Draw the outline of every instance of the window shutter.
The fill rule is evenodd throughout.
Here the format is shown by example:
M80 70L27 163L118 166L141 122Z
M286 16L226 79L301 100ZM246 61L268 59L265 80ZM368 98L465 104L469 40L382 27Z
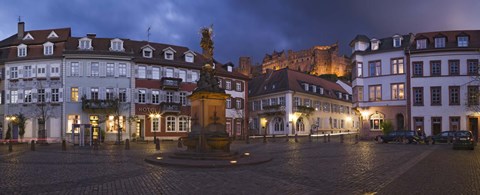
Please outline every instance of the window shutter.
M138 94L139 94L137 89L134 89L134 94L133 92L135 103L139 103L139 101Z
M35 102L33 103L37 102L37 97L38 93L37 95L37 89L35 88L33 89L32 90L32 102Z
M178 78L179 76L179 70L178 69L174 69L174 78Z
M59 93L59 102L63 102L63 92L64 94L63 88L60 88L58 89Z
M135 78L138 78L138 65L135 66L134 74Z
M5 71L6 69L5 73L6 71L5 77L6 79L10 79L10 67L6 67Z
M241 91L239 92L244 92L245 90L245 82L241 81L239 81L241 86Z
M151 96L152 92L151 94L151 89L147 89L146 92L145 96L146 96L145 104L146 103L151 103Z
M100 69L99 72L99 76L102 77L106 77L106 62L100 62L99 65L100 66L99 69Z
M85 89L86 97L87 99L91 99L91 91L90 87L86 87Z
M165 102L166 100L166 96L165 91L160 91L160 102Z
M146 78L148 79L152 79L152 66L147 66L146 71Z
M222 83L223 89L226 89L226 79L222 79Z
M241 108L239 109L244 109L245 105L243 104L245 104L245 100L242 98L240 98L241 102Z
M78 92L79 100L80 102L82 98L85 93L83 90L85 89L81 87L78 87Z
M67 63L66 64L66 68L65 73L66 71L66 76L71 76L71 62Z
M65 94L66 102L70 102L71 100L70 94L71 92L71 88L65 88L69 91L66 91ZM60 93L61 92L64 90L60 89ZM60 99L62 99L62 96L60 96Z
M187 82L193 82L192 79L192 75L190 71L187 73Z
M127 71L126 69L126 75L127 77L131 77L131 64L129 63L127 63L126 67Z
M180 97L179 99L179 94L180 93L176 92L175 91L173 99L175 103L179 103L180 99L179 101Z
M84 71L86 64L86 62L82 61L80 62L79 63L79 76L83 76L84 75Z
M119 88L114 88L113 94L114 92L114 97L115 99L119 98Z
M85 76L91 76L91 62L87 62L86 65L86 69Z
M25 91L22 90L18 90L18 98L17 103L23 103L24 101L24 96L23 92Z
M45 91L45 97L46 95L45 100L47 102L51 102L51 88L46 88Z
M98 98L102 100L105 99L106 99L106 89L102 87L103 88L99 88L99 91Z
M126 100L127 102L131 102L131 90L132 89L128 88L126 90Z
M119 77L119 65L120 64L116 63L114 65L114 77Z
M9 90L5 90L5 95L6 93L5 97L6 95L6 103L11 103L10 100L10 91Z
M22 66L19 66L17 70L18 79L19 78L23 78L23 70Z

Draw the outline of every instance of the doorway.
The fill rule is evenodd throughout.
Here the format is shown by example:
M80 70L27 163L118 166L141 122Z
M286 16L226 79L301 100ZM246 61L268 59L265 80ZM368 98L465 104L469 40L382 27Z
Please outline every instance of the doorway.
M441 123L442 118L440 117L433 117L431 118L432 122L432 135L436 135L440 133L442 131L441 128L442 124Z
M399 113L396 116L396 121L397 123L396 128L397 126L396 130L404 130L404 118L403 114Z
M476 142L478 141L478 118L474 117L476 118L469 118L469 128L471 129L469 129L473 134L473 136Z
M143 119L140 119L136 120L136 134L139 138L140 140L144 140L144 131L143 127L144 121Z

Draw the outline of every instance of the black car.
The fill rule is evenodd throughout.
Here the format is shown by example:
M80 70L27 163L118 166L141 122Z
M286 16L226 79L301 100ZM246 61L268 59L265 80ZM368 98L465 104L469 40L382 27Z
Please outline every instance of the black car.
M455 134L455 136L453 144L453 149L465 148L467 149L474 150L475 143L474 141L472 132L468 131L456 131Z
M432 141L432 144L439 143L448 143L450 139L452 142L456 131L444 131L442 132L437 134L430 137Z
M416 135L415 131L403 130L398 130L400 131L395 131L391 132L386 135L381 135L376 137L375 140L378 141L382 141L383 143L387 143L392 141L396 141L399 142L407 139L408 143L416 143L420 141L420 138Z

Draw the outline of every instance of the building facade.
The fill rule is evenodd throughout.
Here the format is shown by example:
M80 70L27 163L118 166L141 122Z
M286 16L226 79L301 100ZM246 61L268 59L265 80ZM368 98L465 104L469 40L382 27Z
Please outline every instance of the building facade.
M253 78L249 83L249 97L250 117L249 121L251 134L262 135L292 135L296 134L303 135L307 135L311 133L323 132L325 133L345 131L356 131L358 128L358 118L352 110L351 95L340 85L312 75L284 68L279 70L271 70L260 76Z

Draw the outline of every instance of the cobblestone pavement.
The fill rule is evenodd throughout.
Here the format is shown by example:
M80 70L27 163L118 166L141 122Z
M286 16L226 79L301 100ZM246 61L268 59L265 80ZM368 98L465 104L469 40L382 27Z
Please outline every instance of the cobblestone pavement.
M450 145L378 144L366 141L355 144L352 138L347 136L345 143L340 143L338 138L332 137L331 143L324 143L322 138L310 141L304 137L296 144L291 138L287 144L284 138L269 139L269 143L263 144L261 139L255 139L248 145L243 142L234 142L233 150L258 154L270 154L274 159L270 162L259 165L239 167L205 169L155 166L144 162L144 156L175 150L178 143L163 141L159 152L155 151L153 143L131 143L131 150L124 150L124 146L105 144L97 151L87 148L69 147L67 151L61 151L60 144L52 144L48 146L37 146L35 151L30 151L29 145L14 145L14 152L8 153L8 145L0 145L0 194L369 194L373 193L382 194L480 194L480 154L478 150L472 151L452 150Z

